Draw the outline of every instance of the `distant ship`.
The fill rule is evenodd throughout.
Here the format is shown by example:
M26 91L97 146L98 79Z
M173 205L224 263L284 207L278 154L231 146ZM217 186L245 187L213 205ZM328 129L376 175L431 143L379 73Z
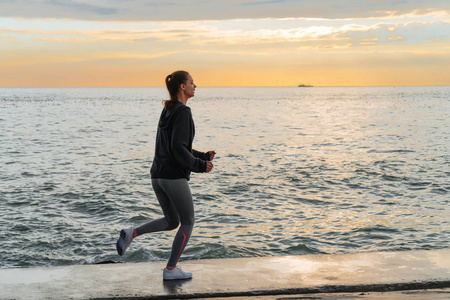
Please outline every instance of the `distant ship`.
M314 87L312 85L306 84L299 84L298 87Z

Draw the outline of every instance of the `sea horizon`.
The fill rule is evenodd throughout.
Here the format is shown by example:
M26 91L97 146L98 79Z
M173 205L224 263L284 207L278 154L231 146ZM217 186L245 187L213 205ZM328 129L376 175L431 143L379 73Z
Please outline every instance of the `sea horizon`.
M293 87L298 88L319 87L321 88L326 87L330 88L343 87L446 87L450 85L443 84L445 85L439 84L434 85L315 85L307 86L303 87L295 85L277 86L261 86L253 85L255 86L250 85L246 86L242 85L243 86L197 86L197 88L238 88L247 87L252 88L259 87L276 88L274 87L286 88ZM162 85L160 86L0 86L0 88L157 88L161 87L166 88Z

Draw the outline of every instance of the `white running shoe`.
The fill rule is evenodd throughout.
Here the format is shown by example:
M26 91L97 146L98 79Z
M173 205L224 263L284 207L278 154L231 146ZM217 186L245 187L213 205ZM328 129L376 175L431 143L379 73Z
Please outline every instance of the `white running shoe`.
M192 278L192 273L190 272L185 272L180 269L182 268L176 267L175 269L171 270L169 270L165 268L163 270L163 279L166 280L171 280L188 279Z
M128 247L131 243L133 239L132 234L133 236L133 229L131 226L130 228L124 229L121 230L119 239L118 240L116 244L116 248L119 255L123 255Z

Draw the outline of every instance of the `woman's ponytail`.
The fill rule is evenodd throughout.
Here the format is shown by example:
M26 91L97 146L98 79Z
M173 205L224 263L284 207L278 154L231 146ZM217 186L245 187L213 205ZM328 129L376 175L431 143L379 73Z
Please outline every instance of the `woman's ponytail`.
M168 110L172 109L178 100L177 97L179 89L181 84L186 82L188 78L189 73L185 71L177 71L167 76L165 80L166 86L170 96L170 100L165 100L164 102L164 106L166 110Z

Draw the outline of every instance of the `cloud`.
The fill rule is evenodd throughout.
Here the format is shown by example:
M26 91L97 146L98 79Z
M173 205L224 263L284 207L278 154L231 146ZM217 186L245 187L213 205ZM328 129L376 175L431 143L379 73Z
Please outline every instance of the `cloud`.
M397 78L416 72L416 65L427 69L428 83L448 83L448 66L450 11L445 9L442 0L397 2L377 1L336 1L326 0L305 2L298 0L231 0L218 2L209 0L162 1L88 0L6 0L0 0L0 75L3 85L16 85L37 84L33 81L24 82L21 77L34 72L50 72L60 75L39 76L46 84L83 85L98 77L91 74L119 74L116 81L104 80L107 85L144 85L149 68L163 77L167 69L180 68L199 71L205 81L212 80L210 74L227 70L230 82L211 82L208 84L273 84L269 82L247 82L248 78L257 77L262 73L277 74L287 84L295 84L297 74L308 71L312 81L322 84L385 84L383 74L388 73ZM366 79L360 78L363 63L372 70ZM57 80L65 74L78 74L79 78L71 77L62 83ZM354 82L347 79L338 81L331 73L340 75L346 73ZM423 84L410 76L401 83ZM240 82L236 76L237 70L247 70ZM382 81L370 81L373 74ZM293 78L290 83L285 78Z
M68 19L110 21L173 21L251 19L270 18L346 18L375 17L404 14L413 11L424 13L431 10L436 11L440 10L448 11L448 0L439 0L425 1L421 0L401 1L376 0L360 1L349 0L336 2L335 0L306 1L292 0L230 0L226 1L220 0L197 0L163 1L133 0L127 1L113 0L7 0L0 2L0 17L36 18Z
M394 41L403 41L404 39L404 37L402 36L393 35L391 36L387 39Z
M0 36L0 42L7 42L9 44L14 44L18 41L16 39L10 36Z
M0 32L0 36L13 36L20 42L22 36L28 36L39 42L63 44L117 44L124 43L145 44L158 43L162 47L171 43L183 43L196 47L228 45L284 44L283 43L295 44L299 47L337 48L381 44L404 43L419 43L442 42L448 41L446 34L450 23L442 19L427 17L416 19L406 19L402 17L397 19L375 19L337 20L285 19L279 20L269 19L255 20L160 22L122 23L119 28L113 23L83 22L75 22L69 27L68 23L73 22L52 21L42 24L36 21L21 21L22 29L17 29L17 23L13 22L9 29L5 26Z
M112 15L116 15L119 10L114 7L110 7L100 6L89 4L95 1L90 1L89 3L81 1L72 1L54 0L46 1L48 5L54 7L54 9L63 12L73 11L80 12L97 15L106 15L104 16ZM31 1L27 1L28 4Z

